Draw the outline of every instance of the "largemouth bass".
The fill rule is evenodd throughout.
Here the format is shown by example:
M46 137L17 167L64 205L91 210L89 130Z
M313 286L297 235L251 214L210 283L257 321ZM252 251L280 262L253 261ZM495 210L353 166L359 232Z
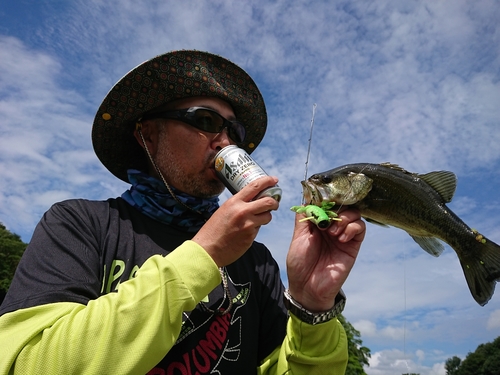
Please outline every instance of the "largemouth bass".
M374 164L361 163L341 166L325 172L315 174L302 183L305 203L321 206L328 202L356 207L367 221L385 226L393 226L404 230L426 251L434 256L439 256L444 249L442 240L456 251L471 293L478 304L484 306L491 298L494 292L496 282L500 280L500 246L485 237L467 225L445 205L452 200L458 182L454 173L446 171L438 171L425 174L410 173L394 163Z

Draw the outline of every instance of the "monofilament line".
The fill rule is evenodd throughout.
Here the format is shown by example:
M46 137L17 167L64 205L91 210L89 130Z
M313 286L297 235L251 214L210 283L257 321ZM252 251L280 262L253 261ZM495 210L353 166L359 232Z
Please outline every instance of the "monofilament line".
M314 123L315 112L317 105L318 104L314 103L313 106L311 122L310 127L310 133L308 143L308 147L305 165L305 168L304 181L307 179L308 165L310 153L311 146L312 140L313 127ZM302 203L305 204L304 197Z
M406 283L407 279L406 270L406 254L407 250L403 248L403 272L404 284L403 282L404 288L404 317L403 338L403 356L408 372L410 371L410 368L407 361L406 356L406 341L407 319L407 292Z

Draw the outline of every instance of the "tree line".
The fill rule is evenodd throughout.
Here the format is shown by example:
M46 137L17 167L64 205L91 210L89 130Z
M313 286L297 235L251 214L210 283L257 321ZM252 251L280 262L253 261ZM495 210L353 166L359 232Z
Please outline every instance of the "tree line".
M27 244L22 241L19 235L9 232L2 223L0 223L0 303L2 302L9 287L16 268L23 253L27 246Z
M493 341L485 344L480 344L474 352L469 352L463 360L456 356L448 359L445 363L446 375L500 375L500 336Z

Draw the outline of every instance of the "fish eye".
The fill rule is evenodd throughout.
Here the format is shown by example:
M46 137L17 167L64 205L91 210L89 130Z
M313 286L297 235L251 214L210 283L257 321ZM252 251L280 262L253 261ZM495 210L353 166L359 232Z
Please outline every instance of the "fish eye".
M330 176L326 175L322 175L321 177L321 181L324 183L329 183L333 180L332 179Z

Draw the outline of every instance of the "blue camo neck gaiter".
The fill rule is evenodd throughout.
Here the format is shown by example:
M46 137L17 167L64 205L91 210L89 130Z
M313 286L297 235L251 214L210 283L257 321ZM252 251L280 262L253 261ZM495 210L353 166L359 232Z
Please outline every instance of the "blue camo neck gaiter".
M161 181L143 172L132 169L127 170L129 180L132 185L130 189L124 192L121 197L132 206L147 216L161 222L189 232L196 232L202 227L205 222L215 211L219 206L219 198L215 197L206 199L194 197L184 193L170 186L177 199L193 210L191 210L178 202L170 193Z

